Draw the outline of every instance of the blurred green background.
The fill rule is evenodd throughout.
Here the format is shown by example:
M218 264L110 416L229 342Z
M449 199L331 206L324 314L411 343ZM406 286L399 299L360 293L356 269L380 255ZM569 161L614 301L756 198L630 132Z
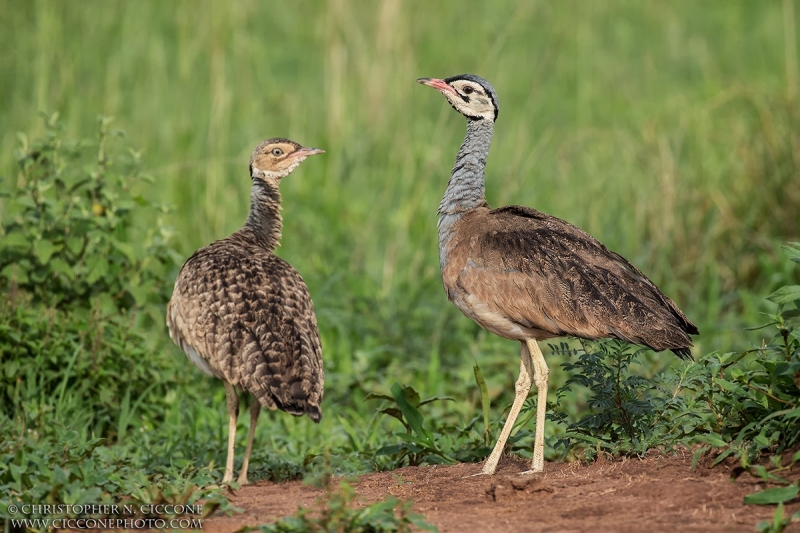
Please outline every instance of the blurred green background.
M345 408L371 414L373 406L362 407L363 390L386 390L395 379L430 394L451 394L462 414L474 413L480 400L472 374L473 359L481 365L498 413L512 394L518 366L518 345L484 333L446 301L438 271L435 212L465 130L464 120L438 94L413 83L420 76L445 77L470 71L488 79L498 91L500 111L487 171L487 197L490 205L524 204L575 223L638 266L671 296L700 328L697 353L759 345L762 333L745 331L766 307L762 297L791 276L778 244L800 237L800 127L795 7L788 1L647 2L616 0L590 2L341 0L322 2L99 0L76 2L0 1L0 174L14 180L16 132L42 133L38 111L59 112L70 136L92 135L96 114L112 115L156 183L142 190L151 199L175 207L168 220L182 256L239 228L248 210L250 180L246 170L252 148L265 137L284 136L328 152L303 164L283 185L285 228L280 254L301 272L313 295L322 334L326 372L326 427L332 431ZM153 358L169 358L213 395L219 411L208 424L224 439L224 404L221 383L202 377L169 342L165 328L159 323ZM263 424L260 434L273 434L270 424L293 425L299 436L317 432L308 421L279 416ZM652 357L650 373L674 362L670 353ZM549 359L559 385L558 358Z

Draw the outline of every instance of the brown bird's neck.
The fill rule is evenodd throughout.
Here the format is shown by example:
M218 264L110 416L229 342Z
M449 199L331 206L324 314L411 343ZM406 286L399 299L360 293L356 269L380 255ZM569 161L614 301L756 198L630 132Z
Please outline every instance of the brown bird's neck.
M281 204L281 197L276 179L268 178L264 179L254 178L251 193L251 204L249 214L241 232L250 234L256 243L273 252L280 242L282 229Z

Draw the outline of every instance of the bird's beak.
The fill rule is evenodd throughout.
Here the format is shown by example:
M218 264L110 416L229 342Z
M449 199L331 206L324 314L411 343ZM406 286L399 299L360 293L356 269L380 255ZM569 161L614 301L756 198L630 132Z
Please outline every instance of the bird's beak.
M443 94L450 93L457 96L455 89L448 84L443 80L434 78L420 78L416 80L416 82L434 88L441 92Z
M302 147L292 154L295 157L306 157L311 155L322 154L326 151L317 148Z

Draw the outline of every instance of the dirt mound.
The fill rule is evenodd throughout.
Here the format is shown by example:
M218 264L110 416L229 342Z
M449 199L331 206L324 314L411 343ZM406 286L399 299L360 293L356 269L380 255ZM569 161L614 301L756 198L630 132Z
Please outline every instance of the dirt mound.
M754 531L758 521L772 519L774 506L743 505L743 496L760 488L760 481L744 473L735 483L730 480L730 469L722 466L711 469L700 465L693 473L690 469L691 457L688 453L683 456L650 456L641 460L599 461L587 466L579 463L546 463L543 474L521 476L517 474L529 467L528 463L512 458L504 458L495 476L470 476L480 471L479 464L460 464L449 466L408 467L394 471L364 475L352 484L365 505L383 499L390 494L401 500L413 499L415 510L439 527L440 532L589 532L665 532ZM245 511L241 514L214 517L204 522L204 532L231 533L244 526L268 523L295 512L298 506L314 506L322 491L296 482L277 484L257 482L230 495L231 502ZM786 507L789 514L800 509L800 502L796 501ZM785 531L800 531L800 524L794 522Z

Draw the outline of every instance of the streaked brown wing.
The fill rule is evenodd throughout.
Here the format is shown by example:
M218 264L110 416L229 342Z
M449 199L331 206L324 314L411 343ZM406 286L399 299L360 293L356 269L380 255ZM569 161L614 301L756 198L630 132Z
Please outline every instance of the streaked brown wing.
M274 406L296 415L307 414L318 420L324 378L321 359L321 346L311 299L301 276L286 262L271 254L261 254L219 241L193 254L181 271L169 309L168 322L173 338L189 356L193 358L187 346L197 352L208 364L216 375L254 394L264 405Z
M686 346L691 343L688 334L698 332L673 302L636 268L616 253L612 252L587 233L564 221L525 207L511 206L489 211L487 228L475 239L470 240L469 260L458 276L458 285L465 291L483 301L494 311L526 327L546 331L554 336L569 335L585 338L613 337L661 350Z

